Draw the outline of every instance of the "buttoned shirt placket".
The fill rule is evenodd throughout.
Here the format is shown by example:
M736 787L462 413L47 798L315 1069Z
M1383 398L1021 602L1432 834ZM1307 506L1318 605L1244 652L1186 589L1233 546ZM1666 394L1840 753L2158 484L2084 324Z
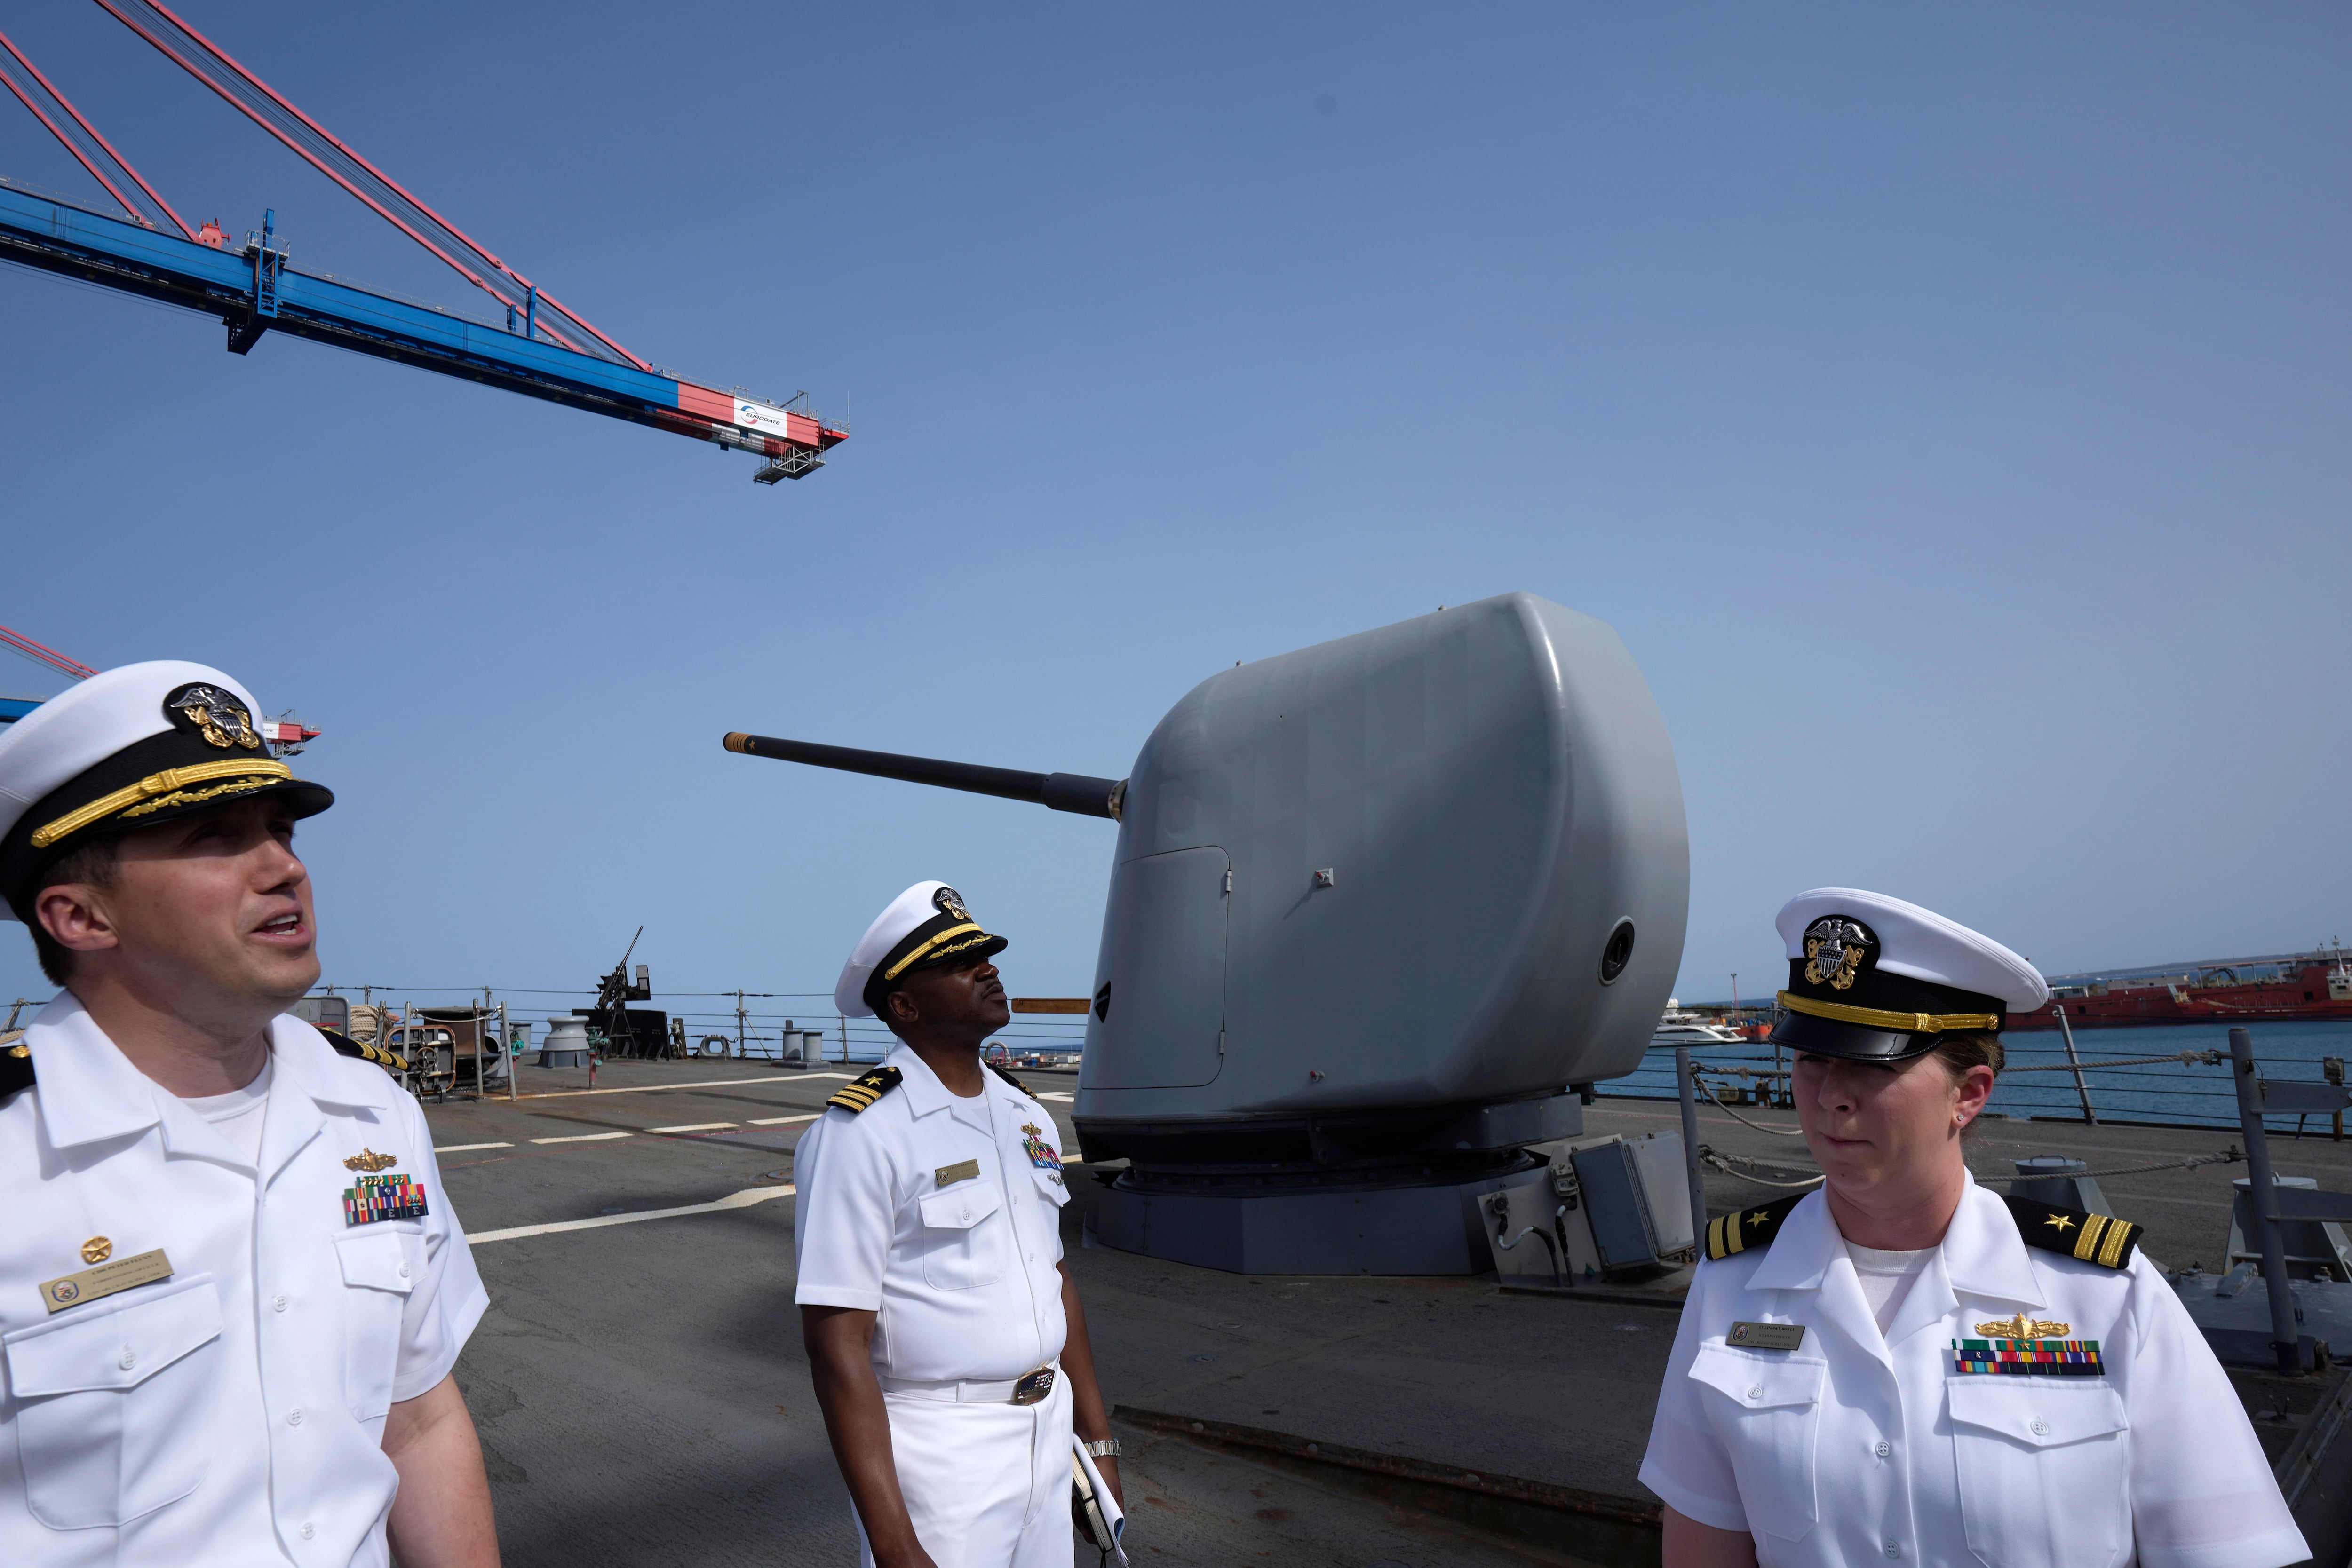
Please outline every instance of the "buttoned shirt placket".
M1038 1203L1032 1163L1024 1146L1016 1143L1017 1119L1025 1112L1012 1089L991 1076L984 1093L989 1100L1002 1100L1002 1105L992 1108L992 1115L1000 1109L1004 1117L1004 1127L992 1130L998 1158L999 1178L1004 1188L1013 1242L1030 1301L1029 1321L1035 1338L1036 1360L1041 1365L1045 1360L1042 1325L1043 1307L1037 1297L1038 1274L1034 1263L1034 1238L1031 1233L1038 1228L1026 1216L1035 1213ZM1017 1181L1011 1151L1020 1147L1021 1157Z
M1851 1486L1857 1475L1868 1475L1869 1512L1878 1521L1877 1544L1891 1562L1902 1560L1918 1536L1903 1455L1879 1452L1889 1438L1908 1445L1919 1437L1907 1427L1901 1384L1886 1336L1880 1333L1850 1261L1832 1235L1831 1249L1775 1247L1760 1266L1750 1288L1785 1292L1785 1317L1846 1340L1850 1353L1827 1353L1832 1380L1838 1373L1869 1368L1868 1411L1876 1431L1864 1469L1861 1456L1841 1452L1837 1446L1847 1435L1827 1406L1832 1399L1851 1408L1863 1390L1832 1385L1820 1420L1832 1425L1814 1437L1815 1531L1833 1531L1837 1525L1821 1495L1830 1486ZM1924 1278L1912 1292L1915 1301L1931 1283ZM1843 1473L1836 1481L1822 1473L1826 1467Z

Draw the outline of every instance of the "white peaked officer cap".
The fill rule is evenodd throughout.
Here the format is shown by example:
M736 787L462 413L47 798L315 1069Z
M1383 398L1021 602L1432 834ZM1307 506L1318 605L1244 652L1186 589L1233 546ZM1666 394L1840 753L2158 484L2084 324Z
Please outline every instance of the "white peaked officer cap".
M835 994L838 1010L848 1017L877 1017L885 997L911 973L952 961L969 963L995 955L1008 946L1007 938L987 933L975 922L956 890L940 881L919 882L903 892L873 921L843 969Z
M296 779L289 765L272 757L253 719L258 707L247 689L219 670L179 660L127 664L94 675L44 703L0 734L0 896L12 918L26 919L41 877L56 861L99 836L152 825L257 793L284 794L298 818L325 810L334 799L324 786Z
M1777 997L1787 1015L1773 1033L1774 1041L1811 1054L1886 1062L1906 1061L1932 1050L1942 1034L1965 1031L2000 1032L2011 1013L2035 1011L2049 1000L2048 984L2030 962L1992 939L1915 904L1858 889L1823 888L1802 893L1781 908L1776 922L1791 967L1789 987Z

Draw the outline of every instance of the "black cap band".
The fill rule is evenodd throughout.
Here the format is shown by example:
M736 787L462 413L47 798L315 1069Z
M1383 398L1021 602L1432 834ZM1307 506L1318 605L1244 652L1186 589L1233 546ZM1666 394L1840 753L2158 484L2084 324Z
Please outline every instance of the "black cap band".
M0 841L0 894L20 919L29 921L29 904L47 870L67 854L101 834L146 827L254 795L283 794L298 819L323 811L334 802L331 789L294 777L290 767L271 758L240 702L216 686L193 683L172 690L162 706L173 727L144 737L89 767L26 809Z
M1878 967L1880 946L1874 932L1857 917L1834 914L1813 921L1805 930L1803 956L1791 959L1789 988L1779 995L1786 1014L1772 1034L1774 1043L1815 1055L1882 1062L1903 1061L1929 1052L1944 1034L1969 1030L1999 1033L2005 1026L2007 1005L1997 998L1884 970Z

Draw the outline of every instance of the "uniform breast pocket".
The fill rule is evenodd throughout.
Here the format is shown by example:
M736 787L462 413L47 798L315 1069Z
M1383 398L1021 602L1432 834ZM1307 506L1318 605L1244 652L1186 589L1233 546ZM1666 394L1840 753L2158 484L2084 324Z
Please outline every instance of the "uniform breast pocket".
M943 1290L971 1289L994 1283L1003 1277L1005 1242L1001 1195L995 1187L976 1182L934 1193L919 1201L923 1223L922 1266L926 1284Z
M1035 1167L1033 1172L1034 1185L1039 1197L1057 1208L1068 1202L1070 1196L1066 1172Z
M61 1530L119 1526L190 1495L204 1480L210 1448L221 1438L214 1415L220 1359L221 1308L211 1275L200 1275L107 1309L96 1302L4 1338L28 1511L45 1525Z
M422 1258L422 1235L373 1226L337 1239L336 1246L343 1283L345 1392L354 1417L366 1422L387 1415L395 1377L405 1309Z
M1826 1370L1825 1362L1739 1351L1712 1343L1701 1345L1688 1375L1709 1391L1702 1396L1706 1414L1732 1461L1742 1504L1752 1528L1792 1542L1805 1537L1816 1522L1815 1460L1820 1407Z
M2120 1396L2104 1379L2051 1376L1969 1376L1951 1378L1948 1386L1966 1541L1979 1562L2003 1568L2084 1568L2127 1561L2134 1547L2127 1484L2126 1418Z

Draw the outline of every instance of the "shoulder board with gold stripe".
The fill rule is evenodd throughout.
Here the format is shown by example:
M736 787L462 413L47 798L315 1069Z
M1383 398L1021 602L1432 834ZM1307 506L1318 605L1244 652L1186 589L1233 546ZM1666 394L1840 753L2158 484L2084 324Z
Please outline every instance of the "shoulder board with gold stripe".
M843 1109L853 1114L860 1113L898 1085L902 1076L900 1069L887 1066L875 1069L861 1076L827 1099L825 1105Z
M320 1031L338 1054L369 1061L393 1073L406 1072L409 1065L405 1059L394 1052L371 1043L359 1041L333 1030L321 1028Z
M2063 1254L2112 1270L2126 1269L2144 1229L2136 1224L2110 1216L2051 1206L2023 1197L2011 1196L2004 1199L2017 1223L2021 1239L2030 1247Z
M23 1030L0 1033L0 1102L33 1084L36 1078L28 1047L23 1043Z
M1004 1069L989 1064L989 1070L1018 1092L1025 1095L1034 1096L1023 1082Z
M1784 1219L1807 1195L1801 1194L1769 1204L1716 1218L1708 1222L1706 1237L1706 1258L1717 1260L1743 1252L1769 1247Z

